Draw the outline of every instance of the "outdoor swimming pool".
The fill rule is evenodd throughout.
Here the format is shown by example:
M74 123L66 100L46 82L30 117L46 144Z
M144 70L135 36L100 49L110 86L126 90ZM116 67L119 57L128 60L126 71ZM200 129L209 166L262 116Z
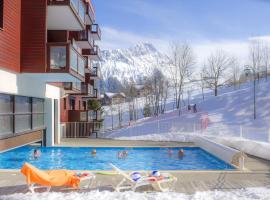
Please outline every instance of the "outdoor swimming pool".
M69 147L56 147L38 148L41 152L41 156L37 159L33 159L33 152L36 147L26 146L2 153L0 153L0 169L20 169L25 162L28 162L41 169L59 169L82 170L111 170L109 163L113 163L120 168L126 170L232 170L235 168L198 147L171 148L173 152L171 156L168 153L168 148L107 148ZM124 159L118 159L117 153L123 150L128 150L128 157ZM177 153L180 148L184 150L185 154L184 156L179 158ZM95 148L97 152L96 156L92 156L91 151Z

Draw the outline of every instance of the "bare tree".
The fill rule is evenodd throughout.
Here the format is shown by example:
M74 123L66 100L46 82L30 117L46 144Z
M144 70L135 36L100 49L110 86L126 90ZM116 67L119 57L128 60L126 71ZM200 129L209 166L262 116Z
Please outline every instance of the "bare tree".
M260 68L262 63L263 57L263 49L262 42L258 40L253 40L250 42L249 51L249 55L251 63L251 66L256 74L258 80L259 82L260 76Z
M240 66L238 59L236 57L232 57L231 64L231 66L232 79L233 85L235 90L237 85L240 86L239 80L241 75Z
M171 45L171 49L172 53L171 56L172 64L169 68L169 73L171 77L170 77L172 84L171 84L174 90L174 92L176 108L179 109L179 115L181 111L181 100L183 93L183 91L185 80L187 80L192 71L191 69L194 64L195 64L195 60L193 52L191 47L188 43L184 43L180 44L178 43L174 43Z
M224 51L219 50L215 52L217 53L212 54L208 57L208 61L206 65L204 66L203 71L203 78L207 84L209 88L213 89L214 91L214 95L217 96L218 94L218 87L224 84L224 70L230 66L232 62L232 58L227 55Z
M268 78L268 67L270 59L270 47L268 43L264 43L266 44L263 44L262 49L262 61L265 68L265 77L267 81Z

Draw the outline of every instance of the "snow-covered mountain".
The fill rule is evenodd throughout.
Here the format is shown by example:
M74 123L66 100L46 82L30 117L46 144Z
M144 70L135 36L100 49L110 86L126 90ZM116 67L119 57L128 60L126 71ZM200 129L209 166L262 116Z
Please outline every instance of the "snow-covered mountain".
M141 43L127 49L105 50L102 51L102 56L101 71L105 82L108 78L113 77L117 79L122 83L125 81L129 81L132 80L138 83L145 77L150 75L155 67L159 68L162 72L166 73L166 67L170 62L170 61L167 55L163 54L159 51L150 43Z

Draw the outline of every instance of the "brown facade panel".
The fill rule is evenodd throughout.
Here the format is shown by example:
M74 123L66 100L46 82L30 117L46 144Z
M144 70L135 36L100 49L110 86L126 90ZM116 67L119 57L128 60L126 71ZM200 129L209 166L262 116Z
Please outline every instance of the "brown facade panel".
M20 31L21 23L20 19L21 11L21 0L5 0L3 6L3 27L0 31L0 68L17 72L20 72Z
M46 39L47 35L46 26L46 18L47 0L22 0L22 8L21 13L22 11L21 24L21 71L24 72L35 72L40 73L45 72L46 68Z
M3 151L14 148L15 147L22 146L33 142L40 141L42 140L43 132L41 129L40 131L36 131L34 132L21 135L15 137L11 137L6 139L1 139L0 142L0 151Z

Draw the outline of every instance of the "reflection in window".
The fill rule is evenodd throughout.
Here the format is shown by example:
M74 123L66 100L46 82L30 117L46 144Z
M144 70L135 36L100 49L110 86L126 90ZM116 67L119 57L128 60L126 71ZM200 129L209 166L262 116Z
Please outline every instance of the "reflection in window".
M8 134L13 133L13 115L0 115L0 136L2 136Z
M42 99L37 98L33 98L32 101L32 112L35 113L44 113L44 100Z
M0 94L0 114L8 114L13 113L13 101L12 96L3 94Z
M30 113L31 111L31 105L30 98L28 97L16 96L15 99L15 113Z
M43 128L44 126L44 114L33 114L32 117L32 121L33 119L32 123L34 124L32 124L34 129L39 128Z
M70 53L70 65L72 69L76 72L78 71L77 66L77 62L78 56L75 50L71 48Z
M78 71L80 75L84 76L85 72L85 60L83 58L79 57L78 58L79 60Z
M66 66L66 47L64 46L60 47L62 46L53 46L51 47L50 48L50 68L53 69L58 69L65 68Z
M21 115L15 115L15 133L31 130L31 114L23 114Z

